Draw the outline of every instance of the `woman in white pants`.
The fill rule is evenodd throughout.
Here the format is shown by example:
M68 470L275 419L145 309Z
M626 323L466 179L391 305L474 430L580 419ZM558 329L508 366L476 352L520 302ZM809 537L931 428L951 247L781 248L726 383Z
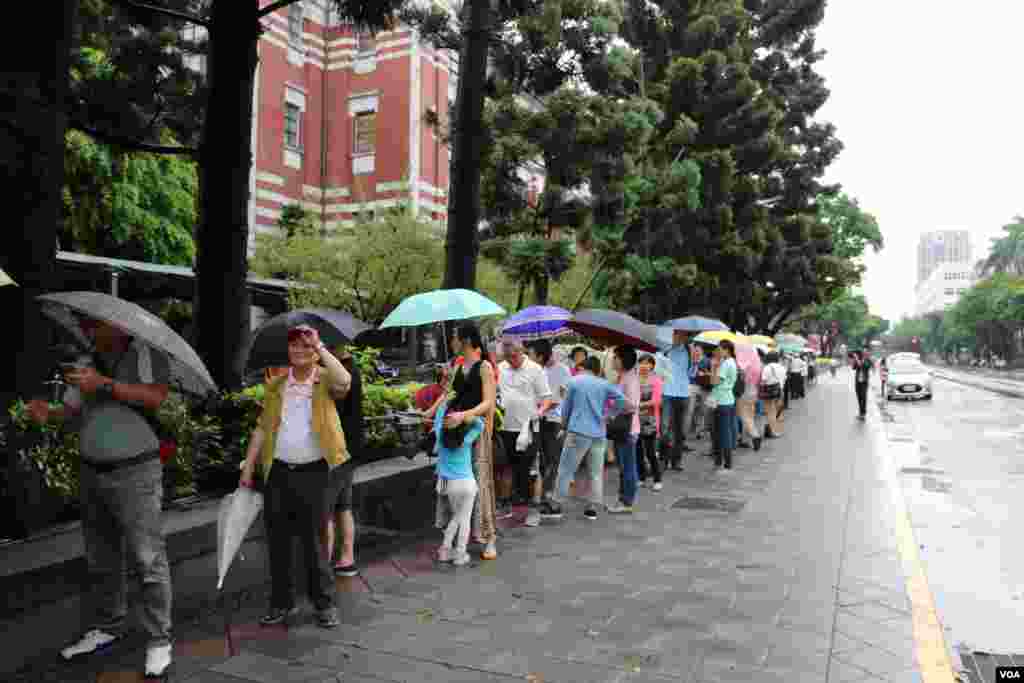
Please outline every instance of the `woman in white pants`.
M447 523L443 525L444 530L443 541L438 553L438 562L451 562L458 566L467 565L470 559L467 550L474 502L478 492L478 486L473 474L472 463L472 450L474 442L481 436L484 426L483 419L475 417L451 429L445 429L444 422L447 406L443 406L435 413L434 428L436 438L438 503L441 508L439 520L447 518Z

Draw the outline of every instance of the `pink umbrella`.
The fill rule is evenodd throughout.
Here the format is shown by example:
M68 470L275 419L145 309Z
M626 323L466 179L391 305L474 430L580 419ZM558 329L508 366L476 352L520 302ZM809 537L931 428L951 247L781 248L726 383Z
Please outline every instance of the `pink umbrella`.
M743 370L745 381L748 385L752 383L756 384L760 383L762 364L759 356L754 346L742 342L736 341L734 344L737 365Z

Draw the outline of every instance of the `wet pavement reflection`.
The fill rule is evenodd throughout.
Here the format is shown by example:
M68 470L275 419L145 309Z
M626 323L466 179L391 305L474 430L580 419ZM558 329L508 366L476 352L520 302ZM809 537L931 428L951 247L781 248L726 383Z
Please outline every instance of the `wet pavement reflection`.
M934 400L909 403L888 402L886 409L893 419L893 441L916 444L916 448L892 448L898 455L902 484L936 603L953 644L996 652L1019 652L1024 650L1024 555L1015 521L1024 517L1024 498L1021 494L1024 446L1024 401L937 379Z

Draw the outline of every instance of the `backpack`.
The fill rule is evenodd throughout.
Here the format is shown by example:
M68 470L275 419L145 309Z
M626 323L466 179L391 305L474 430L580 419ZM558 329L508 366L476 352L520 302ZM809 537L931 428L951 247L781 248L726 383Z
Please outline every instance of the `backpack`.
M736 380L733 386L732 391L734 398L739 399L745 394L746 390L745 379L743 370L737 367L737 371Z

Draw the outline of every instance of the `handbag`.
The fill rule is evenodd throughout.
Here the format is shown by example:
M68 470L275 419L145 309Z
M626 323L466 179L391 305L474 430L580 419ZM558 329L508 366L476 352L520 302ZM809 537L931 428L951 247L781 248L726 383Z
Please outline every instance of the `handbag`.
M607 437L613 440L619 440L623 439L630 434L632 427L634 413L631 412L627 413L621 413L611 420L608 424L606 429Z
M761 384L759 388L759 398L762 400L773 400L781 398L782 394L782 389L780 383L776 383L772 384Z

